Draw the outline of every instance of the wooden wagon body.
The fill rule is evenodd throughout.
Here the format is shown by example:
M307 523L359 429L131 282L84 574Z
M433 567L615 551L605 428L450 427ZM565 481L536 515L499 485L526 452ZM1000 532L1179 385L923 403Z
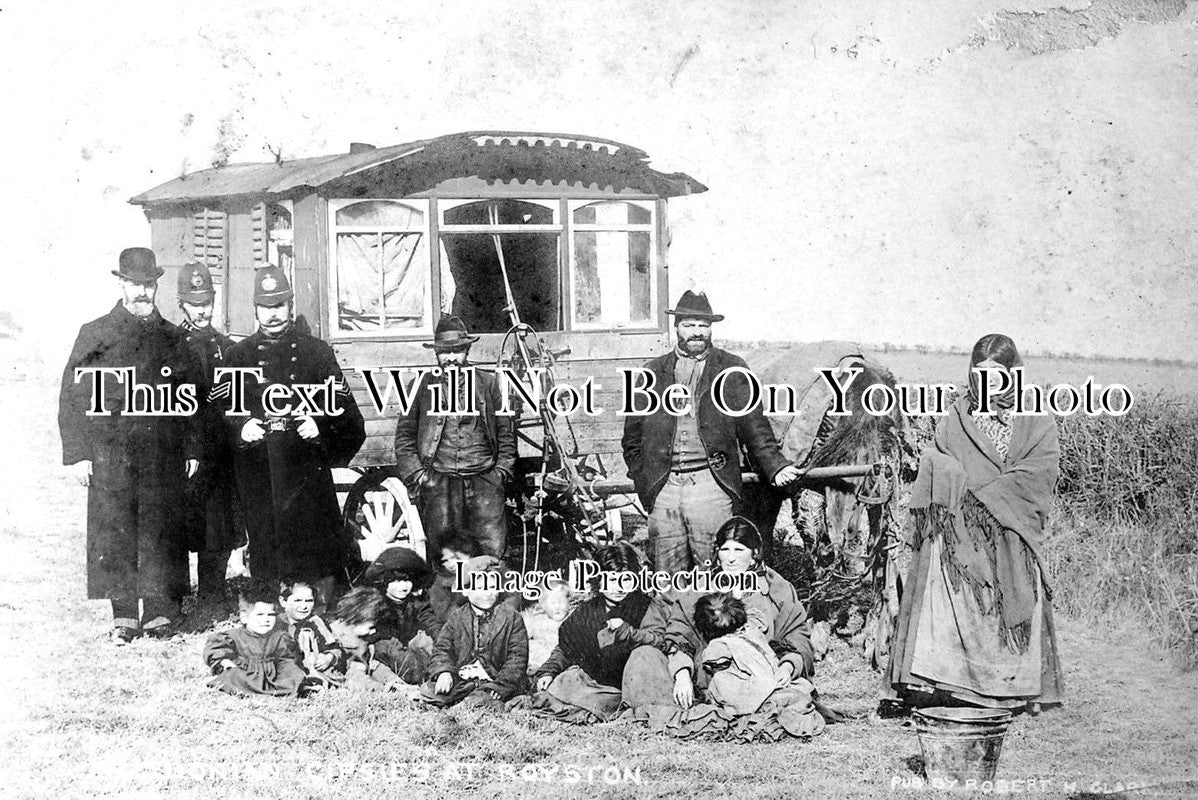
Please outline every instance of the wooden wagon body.
M252 288L254 269L267 262L282 266L293 280L296 313L304 316L314 333L332 344L365 415L368 438L352 466L373 467L393 464L394 406L379 415L371 404L359 370L429 365L433 355L420 344L429 340L440 314L455 313L481 338L471 353L476 364L494 363L509 323L496 243L502 249L519 313L553 351L569 351L555 367L557 381L578 385L593 376L604 415L573 417L578 452L614 478L625 474L619 446L622 419L613 412L621 367L637 365L669 347L667 199L707 189L686 174L653 171L644 151L607 139L557 134L474 131L380 148L355 143L348 153L272 163L232 164L183 176L133 197L151 223L152 248L167 274L160 284L160 306L168 315L176 306L174 275L185 263L204 262L212 269L217 290L216 323L235 336L253 331Z

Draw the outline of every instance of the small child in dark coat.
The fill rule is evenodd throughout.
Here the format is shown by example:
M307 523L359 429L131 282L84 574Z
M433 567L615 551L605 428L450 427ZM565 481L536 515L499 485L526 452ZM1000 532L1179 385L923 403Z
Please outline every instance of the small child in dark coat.
M286 579L281 582L278 601L283 612L278 618L278 626L286 631L296 642L302 655L302 665L309 675L316 676L335 683L341 680L344 669L344 653L328 625L320 616L314 614L317 598L315 588L308 582L297 579Z
M375 647L375 655L406 682L417 686L425 681L434 642L442 627L424 593L433 581L433 572L415 551L405 547L395 546L382 551L365 571L363 582L381 591L385 602L385 609L371 640Z
M275 594L273 587L253 583L239 598L241 628L211 634L204 647L203 658L213 674L209 685L231 694L289 696L299 692L306 675L301 663L302 655L295 641L286 631L276 626Z
M420 700L438 707L448 707L463 701L495 708L503 708L503 703L525 690L528 658L528 635L521 615L508 604L498 603L503 574L498 560L490 556L479 556L468 561L461 570L464 581L461 591L467 602L451 612L439 635L429 670L430 678L421 688Z

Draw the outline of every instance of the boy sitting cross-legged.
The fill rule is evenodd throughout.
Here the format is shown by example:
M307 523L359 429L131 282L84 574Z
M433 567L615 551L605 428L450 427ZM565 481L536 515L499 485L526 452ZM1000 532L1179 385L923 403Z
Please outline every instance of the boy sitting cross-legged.
M467 561L462 570L464 584L460 590L467 602L451 612L437 639L429 669L430 680L421 687L420 700L438 707L448 707L463 701L494 708L503 708L503 703L525 690L528 656L528 635L520 614L508 604L498 603L503 574L499 561L492 556L478 556Z

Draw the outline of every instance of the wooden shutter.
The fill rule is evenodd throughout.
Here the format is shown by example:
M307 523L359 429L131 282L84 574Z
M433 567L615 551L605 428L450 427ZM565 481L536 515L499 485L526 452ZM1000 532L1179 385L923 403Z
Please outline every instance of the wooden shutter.
M252 235L252 251L254 264L258 265L268 260L267 206L265 202L259 202L253 206L251 213Z
M204 208L195 212L193 220L193 239L192 256L195 261L205 264L222 275L227 255L227 212Z

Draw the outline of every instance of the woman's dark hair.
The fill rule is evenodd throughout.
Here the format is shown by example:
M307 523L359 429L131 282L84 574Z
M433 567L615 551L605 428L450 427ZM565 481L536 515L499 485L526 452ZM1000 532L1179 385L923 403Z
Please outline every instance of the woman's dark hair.
M640 559L635 549L626 542L618 542L603 547L595 553L594 559L602 572L610 573L627 572L638 573L641 568ZM590 582L591 591L598 591L600 579L597 575Z
M595 560L603 571L612 572L631 572L636 573L640 571L641 567L640 559L635 549L626 542L618 542L606 546L597 551L595 555Z
M333 618L349 626L355 626L363 624L376 624L386 609L384 597L380 591L372 587L355 587L340 599L332 613Z
M1002 334L992 333L980 338L974 346L971 354L970 365L971 369L984 361L991 360L1009 369L1021 366L1023 362L1016 346L1012 339Z
M708 643L718 637L735 632L747 623L747 614L742 601L728 594L714 593L702 596L696 603L693 615L694 624L697 631Z
M991 360L1009 369L1021 367L1023 362L1013 340L1002 334L992 333L981 337L974 346L971 354L968 381L968 395L971 408L976 408L980 402L980 376L974 372L974 368L983 361ZM993 401L1002 408L1014 402L1014 384L1009 389Z
M760 533L754 523L742 516L734 516L721 525L716 534L712 555L713 564L718 568L718 551L728 541L736 542L754 551L756 560L759 565L764 551L764 544Z
M255 580L250 582L240 591L238 599L240 610L247 611L255 605L261 603L268 604L274 607L277 597L273 584L262 580Z
M318 590L311 581L295 577L285 577L280 581L278 594L279 598L287 599L297 587L306 587L310 589L313 595L313 598L318 604L320 600Z

